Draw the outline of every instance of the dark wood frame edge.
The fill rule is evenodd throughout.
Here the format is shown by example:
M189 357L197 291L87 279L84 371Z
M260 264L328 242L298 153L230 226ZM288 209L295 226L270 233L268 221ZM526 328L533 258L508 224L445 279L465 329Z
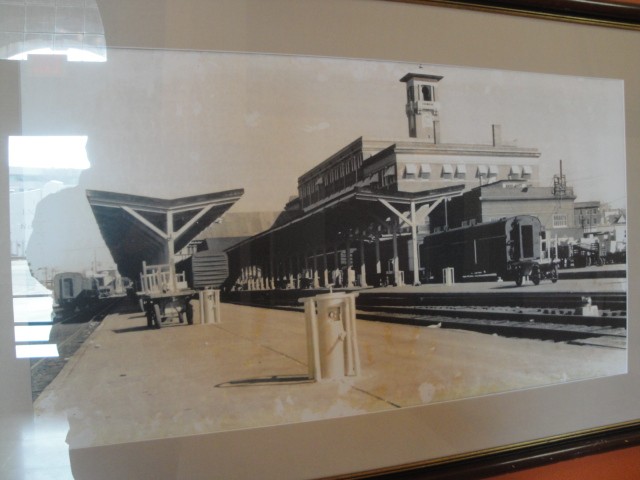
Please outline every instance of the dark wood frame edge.
M607 426L596 430L563 436L561 438L545 439L525 445L517 445L491 452L477 452L461 459L439 460L421 465L411 465L391 467L384 472L378 471L363 472L354 476L338 477L334 480L342 479L413 480L453 480L480 479L553 464L559 462L636 446L640 446L640 421L635 421L613 427Z
M640 3L627 3L623 1L613 1L605 0L594 2L583 0L384 0L387 1L457 8L496 13L508 14L594 25L629 29L640 30Z

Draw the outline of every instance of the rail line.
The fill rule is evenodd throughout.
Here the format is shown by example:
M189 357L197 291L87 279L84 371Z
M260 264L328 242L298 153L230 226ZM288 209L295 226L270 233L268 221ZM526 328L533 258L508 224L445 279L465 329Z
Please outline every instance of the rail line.
M476 293L375 293L361 292L356 300L357 318L361 320L376 321L430 327L459 329L511 337L559 341L613 348L626 348L627 325L626 308L626 294L602 292L560 293ZM244 292L226 300L236 303L264 308L303 311L297 298L318 293L306 291L285 291L275 295L264 292ZM582 315L580 310L587 296L592 304L598 306L598 316Z

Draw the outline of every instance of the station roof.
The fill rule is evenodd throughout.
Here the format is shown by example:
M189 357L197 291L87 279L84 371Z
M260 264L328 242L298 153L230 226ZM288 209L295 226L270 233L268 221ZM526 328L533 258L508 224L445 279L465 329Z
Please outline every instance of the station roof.
M333 197L328 198L308 211L291 212L288 220L231 247L225 251L230 252L248 245L273 233L283 233L287 231L291 233L287 248L293 251L298 247L297 243L325 241L329 242L342 232L349 229L360 229L369 223L377 223L393 214L381 201L386 202L399 210L406 210L413 203L417 206L434 202L440 199L461 195L465 185L461 184L443 188L426 190L418 192L375 192L367 188L355 187ZM316 237L321 231L322 240ZM322 224L318 231L318 221Z
M178 252L207 227L225 213L244 193L243 188L225 191L172 199L165 199L93 190L87 190L86 194L104 240L121 274L135 280L141 270L143 260L151 264L168 263L167 252L168 238L171 237L174 247L172 254Z
M400 82L404 82L405 83L414 78L430 81L436 81L436 82L445 77L442 76L434 75L419 73L408 73L400 79Z

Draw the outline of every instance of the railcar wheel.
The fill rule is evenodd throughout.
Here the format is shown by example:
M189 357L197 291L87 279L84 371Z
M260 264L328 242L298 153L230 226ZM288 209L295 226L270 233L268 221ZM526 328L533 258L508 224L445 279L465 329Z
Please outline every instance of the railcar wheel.
M524 278L520 271L517 271L515 277L515 282L518 287L522 286Z
M154 304L153 309L154 307L154 314L155 318L156 328L159 329L161 328L162 319L160 306L158 304Z

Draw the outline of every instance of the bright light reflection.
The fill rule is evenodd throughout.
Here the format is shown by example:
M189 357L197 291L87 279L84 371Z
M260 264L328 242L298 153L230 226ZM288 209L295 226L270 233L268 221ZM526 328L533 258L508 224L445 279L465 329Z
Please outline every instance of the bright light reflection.
M26 168L71 169L83 170L91 167L86 152L87 136L10 136L9 141L9 167Z
M58 357L59 355L57 345L53 344L40 344L36 345L16 345L16 358L35 358Z
M80 62L106 62L106 56L97 54L86 50L74 48L70 48L63 50L55 50L49 47L19 53L8 58L8 60L16 60L27 61L29 55L64 55L67 57L67 61Z
M49 340L52 327L51 325L31 325L27 326L15 326L14 329L16 342L48 342Z
M52 318L53 300L51 296L36 296L32 297L13 297L14 321L16 323L50 323Z

